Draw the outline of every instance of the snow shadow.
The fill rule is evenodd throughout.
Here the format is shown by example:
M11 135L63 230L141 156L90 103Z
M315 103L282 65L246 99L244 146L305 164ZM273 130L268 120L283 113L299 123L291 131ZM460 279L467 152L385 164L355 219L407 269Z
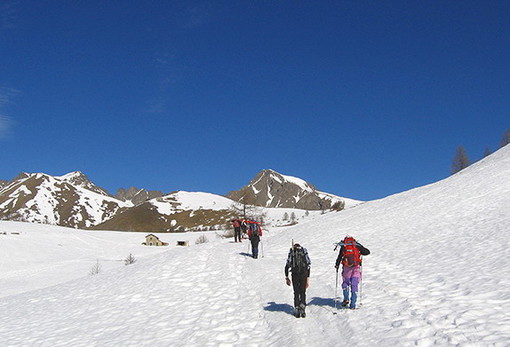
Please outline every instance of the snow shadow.
M313 297L309 303L308 304L308 305L323 306L328 306L334 308L335 308L335 299L333 298L327 298Z
M293 306L292 306L288 304L279 304L275 302L268 302L266 306L265 305L264 310L272 312L283 312L288 314L293 315L294 310Z
M252 254L251 254L244 252L240 252L242 253L238 253L243 256L252 257Z

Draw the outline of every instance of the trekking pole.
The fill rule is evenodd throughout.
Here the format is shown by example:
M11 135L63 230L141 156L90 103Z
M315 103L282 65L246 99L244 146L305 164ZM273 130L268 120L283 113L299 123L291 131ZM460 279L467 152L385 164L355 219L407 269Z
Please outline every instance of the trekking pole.
M337 309L337 303L338 299L337 301L338 293L338 269L336 269L336 277L335 292L335 296L334 300L335 304L335 309Z
M263 243L264 242L260 241L261 247L261 253L262 259L264 256L264 248Z
M363 265L360 265L360 291L359 306L362 306L363 290L362 291L363 286L362 269Z

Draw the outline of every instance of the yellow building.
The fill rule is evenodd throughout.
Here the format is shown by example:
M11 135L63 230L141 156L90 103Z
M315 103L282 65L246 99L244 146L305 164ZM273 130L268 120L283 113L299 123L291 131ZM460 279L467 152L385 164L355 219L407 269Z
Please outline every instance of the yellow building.
M146 241L143 243L142 243L143 245L152 246L168 246L168 243L162 241L156 236L152 234L150 234L145 237Z

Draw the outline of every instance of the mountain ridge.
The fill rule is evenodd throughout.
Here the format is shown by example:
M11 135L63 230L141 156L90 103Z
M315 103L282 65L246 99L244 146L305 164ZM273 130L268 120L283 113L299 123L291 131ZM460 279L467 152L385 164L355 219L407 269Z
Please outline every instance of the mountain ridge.
M0 190L0 219L52 224L77 228L106 229L124 231L153 231L166 232L190 230L200 230L204 228L217 228L228 225L229 218L240 215L234 206L240 202L245 203L245 194L238 201L229 196L222 196L210 193L177 191L166 195L159 191L150 191L133 187L126 189L122 188L113 196L104 189L96 185L81 171L74 171L61 176L53 176L42 173L20 173L13 181L6 183ZM243 190L251 192L254 203L248 204L265 208L270 208L322 211L332 208L338 210L355 205L359 202L319 191L311 184L299 178L280 174L273 170L262 170ZM298 211L287 211L292 218L282 216L278 217L278 213L272 213L273 221L278 224L284 224L283 220L287 219L289 223L295 223L303 213ZM262 184L270 188L264 190Z

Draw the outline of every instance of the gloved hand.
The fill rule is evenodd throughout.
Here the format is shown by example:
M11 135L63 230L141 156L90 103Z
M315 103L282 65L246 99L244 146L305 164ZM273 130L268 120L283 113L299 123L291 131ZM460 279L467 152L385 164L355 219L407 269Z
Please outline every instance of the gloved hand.
M291 281L287 276L286 278L286 283L289 287L291 285Z

